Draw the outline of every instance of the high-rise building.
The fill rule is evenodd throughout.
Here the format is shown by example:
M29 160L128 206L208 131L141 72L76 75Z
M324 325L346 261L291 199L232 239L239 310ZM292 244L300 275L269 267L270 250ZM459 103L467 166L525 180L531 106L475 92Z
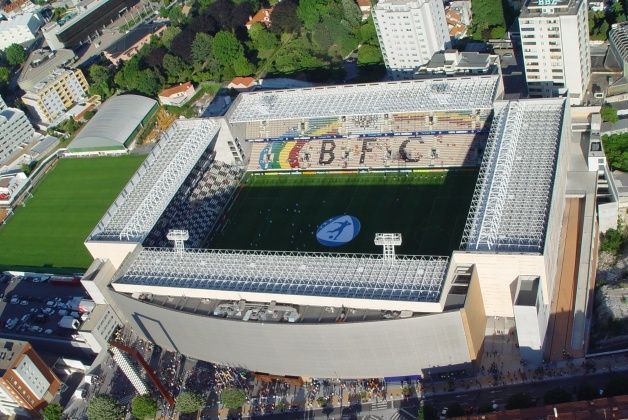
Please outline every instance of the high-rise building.
M69 69L59 68L51 73L47 78L36 85L22 96L22 100L25 105L34 119L44 124L50 124L52 123L74 105L86 98L89 85L80 69Z
M591 70L590 50L589 45L587 4L586 0L529 0L519 18L528 92L531 97L547 97L568 95L571 105L581 104L589 82Z
M16 414L28 415L37 413L53 400L62 385L59 379L45 363L28 342L8 339L0 339L0 412L10 416Z
M448 48L451 43L442 0L380 0L373 10L373 17L385 64L393 78L402 78L411 77L419 67L429 62L434 53Z

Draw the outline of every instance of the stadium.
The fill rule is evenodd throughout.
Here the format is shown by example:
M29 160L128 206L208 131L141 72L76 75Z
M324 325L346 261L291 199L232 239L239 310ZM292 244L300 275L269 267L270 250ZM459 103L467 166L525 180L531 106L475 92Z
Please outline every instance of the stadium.
M570 147L569 109L563 99L503 101L500 76L478 76L240 93L224 117L176 121L164 135L84 243L95 259L82 281L95 302L110 304L120 321L163 348L203 360L269 374L326 378L394 377L469 369L481 357L488 317L514 318L522 358L536 363L553 350L554 325L552 305L566 264L575 264L588 282L589 262L581 252L576 262L565 257L566 211L590 205L581 196L570 198L567 188ZM584 320L572 317L569 323L570 338L562 337L561 350L577 351L584 346ZM582 229L581 219L574 217L574 229Z

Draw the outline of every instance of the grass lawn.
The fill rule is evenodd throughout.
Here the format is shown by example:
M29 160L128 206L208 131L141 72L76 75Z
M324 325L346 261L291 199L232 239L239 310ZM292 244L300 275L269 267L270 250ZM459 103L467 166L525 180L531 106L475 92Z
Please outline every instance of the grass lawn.
M208 246L214 248L381 253L381 248L373 244L375 233L402 233L403 243L397 250L400 254L447 255L459 246L478 171L466 170L449 171L427 171L415 173L328 174L318 175L249 175L232 207L228 212L226 224L221 227ZM318 243L315 236L318 225L331 217L347 213L357 217L361 224L361 232L348 244L330 249Z
M33 197L27 201L26 206L17 208L14 215L4 226L0 227L0 271L9 269L54 272L74 272L84 269L93 261L83 244L84 240L146 156L132 156L79 159L61 159L56 166L43 180L33 192Z

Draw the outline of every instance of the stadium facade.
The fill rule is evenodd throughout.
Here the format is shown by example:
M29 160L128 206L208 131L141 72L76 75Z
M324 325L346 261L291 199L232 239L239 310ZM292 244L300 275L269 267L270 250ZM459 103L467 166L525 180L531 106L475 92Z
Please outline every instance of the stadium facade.
M338 378L390 377L470 368L481 357L488 317L514 318L523 358L539 362L545 349L564 255L564 219L571 140L569 109L563 98L503 101L500 76L483 76L324 87L240 94L224 118L178 120L166 133L84 243L95 259L82 281L96 303L109 304L124 323L158 345L203 360L272 374ZM442 256L386 255L203 249L235 195L245 171L302 173L345 170L423 170L476 166L480 170L460 249ZM589 272L588 260L579 262Z

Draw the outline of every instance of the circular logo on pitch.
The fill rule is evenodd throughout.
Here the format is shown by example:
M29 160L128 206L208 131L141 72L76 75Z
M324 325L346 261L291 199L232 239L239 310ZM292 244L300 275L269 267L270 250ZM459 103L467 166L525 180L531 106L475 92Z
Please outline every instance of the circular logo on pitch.
M361 226L359 221L356 217L349 215L343 215L339 216L333 217L320 224L316 233L316 237L319 243L325 246L332 247L341 246L348 243L358 235Z

